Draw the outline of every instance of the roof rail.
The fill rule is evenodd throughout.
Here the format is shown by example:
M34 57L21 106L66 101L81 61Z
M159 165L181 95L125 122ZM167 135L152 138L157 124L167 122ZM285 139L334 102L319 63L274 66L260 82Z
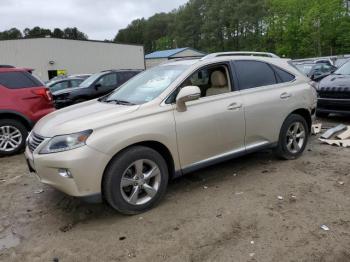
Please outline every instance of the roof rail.
M275 54L267 52L259 52L241 51L236 51L234 52L223 52L213 53L203 57L201 60L203 60L211 58L226 56L259 56L275 58L281 58Z
M14 66L10 65L0 65L0 68L16 68Z

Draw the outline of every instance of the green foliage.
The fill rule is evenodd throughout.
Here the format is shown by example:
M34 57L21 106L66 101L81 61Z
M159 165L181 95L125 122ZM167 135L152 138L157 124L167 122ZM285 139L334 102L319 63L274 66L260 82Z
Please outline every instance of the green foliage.
M144 44L146 53L157 50L180 47L191 47L208 52L234 50L271 51L283 56L295 58L312 56L331 55L345 53L350 53L350 25L349 14L343 0L222 0L218 1L206 0L191 0L186 4L167 14L157 14L147 19L139 19L132 22L127 28L120 30L114 40L120 42Z
M72 28L66 28L63 30L56 28L52 31L49 29L42 28L38 27L31 28L33 29L25 28L23 31L23 35L21 31L16 28L12 28L12 29L1 32L0 33L0 40L7 40L25 38L31 38L48 37L63 38L68 39L83 40L87 40L88 36L84 33L78 30L76 27Z

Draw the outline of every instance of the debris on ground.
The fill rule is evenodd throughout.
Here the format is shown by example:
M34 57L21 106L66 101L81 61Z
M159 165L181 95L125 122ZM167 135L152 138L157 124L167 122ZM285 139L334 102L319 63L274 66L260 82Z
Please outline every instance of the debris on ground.
M279 200L283 200L284 199L283 196L277 196L278 201Z
M323 134L319 140L324 143L331 145L335 145L339 147L350 147L350 126L347 126L342 124L328 130ZM341 131L345 131L341 133L340 134Z
M204 189L208 189L208 186L203 186Z
M292 194L291 194L289 198L289 201L292 202L296 202L296 196Z
M326 230L324 231L329 231L330 230L328 226L325 225L321 225L321 229Z
M69 231L73 228L73 224L69 223L70 224L65 225L60 228L59 228L61 232L65 232L64 233Z
M44 190L42 189L37 189L39 190L35 190L34 193L35 194L40 194L44 192Z
M254 253L250 253L249 256L252 257L256 254Z
M342 124L339 125L333 128L329 129L323 134L321 136L322 139L329 139L333 136L342 131L347 129L348 127L346 125Z
M311 131L312 135L316 135L320 133L322 129L322 123L317 123L319 124L313 124L311 128Z
M244 193L245 192L236 192L235 195L240 195Z
M254 241L250 241L251 245L252 244L256 243Z
M344 185L344 181L338 181L339 186L340 185Z

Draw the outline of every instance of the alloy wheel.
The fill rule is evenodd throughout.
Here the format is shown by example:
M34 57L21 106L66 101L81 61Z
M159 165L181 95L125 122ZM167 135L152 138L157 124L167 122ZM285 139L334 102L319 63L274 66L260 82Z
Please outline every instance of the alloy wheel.
M16 150L21 144L23 139L20 130L13 126L7 125L3 126L0 126L0 151L6 152L10 152Z
M304 125L300 122L293 122L288 129L286 136L286 146L289 152L295 154L299 152L303 147L305 142L306 135L306 131Z
M154 198L158 191L160 187L161 179L161 173L159 168L156 163L150 160L146 159L139 159L131 164L125 171L122 176L120 187L121 193L123 197L126 202L132 205L142 205L149 202Z

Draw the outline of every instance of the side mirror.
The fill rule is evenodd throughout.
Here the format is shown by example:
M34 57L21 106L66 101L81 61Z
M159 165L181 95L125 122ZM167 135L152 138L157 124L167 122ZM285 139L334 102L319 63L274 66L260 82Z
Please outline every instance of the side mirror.
M199 99L201 95L201 90L196 86L186 86L181 89L176 98L176 103L178 111L186 111L186 104L184 103L191 101Z
M94 88L97 90L102 86L99 82L98 84L95 84Z

